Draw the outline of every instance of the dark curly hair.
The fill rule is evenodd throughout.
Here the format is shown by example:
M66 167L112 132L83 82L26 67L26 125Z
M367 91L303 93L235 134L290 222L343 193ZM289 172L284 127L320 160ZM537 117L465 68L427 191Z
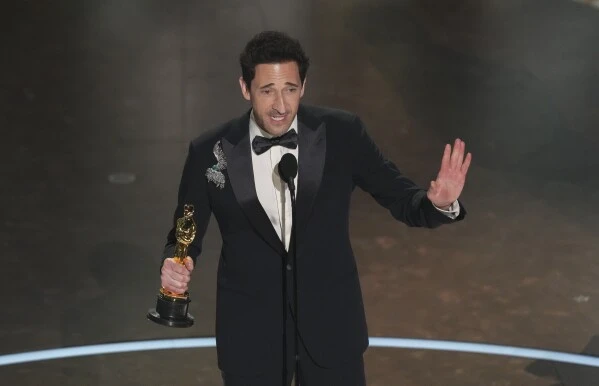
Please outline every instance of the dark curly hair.
M255 67L259 64L281 63L285 62L294 61L298 64L300 77L302 85L304 81L309 67L309 59L306 55L298 40L292 38L283 32L275 31L264 31L254 36L246 45L239 58L243 79L249 89L252 81L255 76Z

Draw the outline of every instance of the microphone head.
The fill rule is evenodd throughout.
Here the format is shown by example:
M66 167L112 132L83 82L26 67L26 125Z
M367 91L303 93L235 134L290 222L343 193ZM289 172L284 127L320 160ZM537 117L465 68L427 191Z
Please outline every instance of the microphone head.
M283 180L287 183L291 181L296 177L298 170L298 165L296 157L292 153L287 153L282 156L281 160L278 165L279 174Z

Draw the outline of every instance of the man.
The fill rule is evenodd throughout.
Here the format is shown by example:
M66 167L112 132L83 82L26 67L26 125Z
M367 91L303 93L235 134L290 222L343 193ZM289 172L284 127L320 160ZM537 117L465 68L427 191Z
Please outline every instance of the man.
M472 157L465 154L465 144L459 139L445 148L438 177L427 190L421 189L400 173L393 163L385 159L368 135L360 118L348 112L299 104L304 92L309 61L298 42L282 33L269 31L257 35L248 43L240 57L242 75L239 80L243 97L252 103L250 111L191 142L180 185L175 218L181 217L184 204L194 204L197 233L184 266L170 260L175 245L174 228L170 231L164 254L161 278L164 289L179 293L186 291L194 261L201 252L201 244L211 213L215 215L223 241L217 276L216 332L218 361L226 386L277 386L290 383L294 372L294 327L297 319L299 335L299 381L305 386L365 386L363 354L369 343L359 279L349 237L349 210L352 191L357 186L369 193L398 220L410 226L431 228L461 220L466 212L458 201ZM295 181L297 188L297 215L294 243L291 239L291 199L289 190L278 174L277 166L284 153L291 153L298 159L299 171ZM293 268L297 269L298 319L294 313L294 299L291 295ZM288 256L289 245L296 245L297 256Z

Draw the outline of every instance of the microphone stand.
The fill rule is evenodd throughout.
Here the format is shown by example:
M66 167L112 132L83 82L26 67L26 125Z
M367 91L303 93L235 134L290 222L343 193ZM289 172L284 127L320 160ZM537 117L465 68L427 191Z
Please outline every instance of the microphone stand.
M298 319L299 321L298 312L298 304L297 281L297 259L296 236L296 203L294 179L290 177L288 184L290 192L292 208L292 223L290 243L290 250L292 258L291 262L293 270L293 302L294 308L293 312L295 317L294 330L295 370L295 386L299 386L299 342Z
M279 173L282 179L287 185L290 192L292 212L292 221L290 241L287 256L287 264L283 264L283 295L284 299L283 318L284 327L283 346L284 351L283 356L283 370L284 386L287 386L287 315L288 309L287 304L288 300L288 278L286 270L290 270L290 263L292 267L293 293L293 311L292 319L294 316L294 339L295 386L299 386L299 331L298 326L299 322L298 313L297 269L296 216L296 199L294 178L296 177L298 170L297 159L292 154L285 154L279 163Z
M288 372L287 367L287 322L288 306L287 283L287 274L286 269L288 262L284 259L282 259L282 324L282 385L287 386L287 376Z

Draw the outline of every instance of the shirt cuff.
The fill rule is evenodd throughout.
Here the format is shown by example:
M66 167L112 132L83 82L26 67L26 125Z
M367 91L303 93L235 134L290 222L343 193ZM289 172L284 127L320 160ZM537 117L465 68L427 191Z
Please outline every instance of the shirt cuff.
M455 200L447 210L441 209L436 206L433 203L433 205L436 209L444 214L448 217L452 219L456 219L459 216L460 212L460 206L457 200Z

